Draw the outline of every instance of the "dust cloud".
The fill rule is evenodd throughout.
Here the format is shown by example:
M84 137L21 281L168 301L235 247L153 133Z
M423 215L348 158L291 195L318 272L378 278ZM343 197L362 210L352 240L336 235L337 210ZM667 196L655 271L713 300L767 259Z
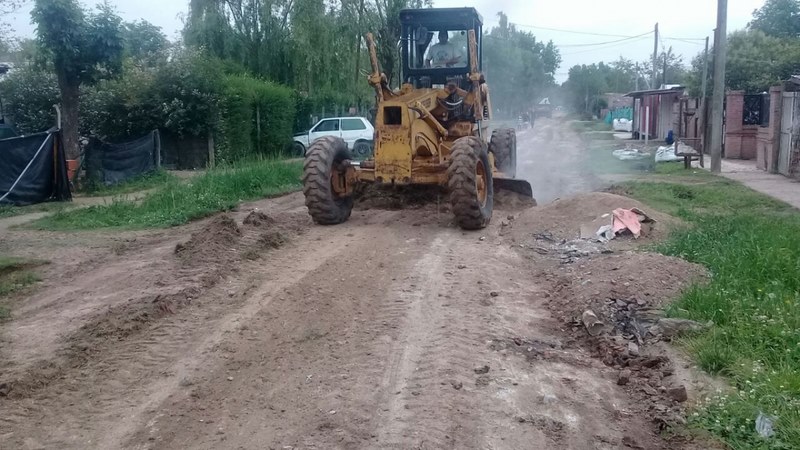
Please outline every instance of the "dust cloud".
M556 199L594 191L606 187L608 183L592 173L590 166L583 158L587 156L586 145L577 133L569 127L568 119L554 115L552 118L537 118L532 129L517 130L517 178L525 179L531 184L536 201L540 205L549 203Z

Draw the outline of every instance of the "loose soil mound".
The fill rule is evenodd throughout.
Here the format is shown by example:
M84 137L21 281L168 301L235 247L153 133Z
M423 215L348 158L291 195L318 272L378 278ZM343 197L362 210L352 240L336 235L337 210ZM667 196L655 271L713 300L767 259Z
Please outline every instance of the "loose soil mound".
M494 190L494 207L498 209L507 210L523 210L537 206L537 201L533 198L529 197L510 191L499 189Z
M256 227L270 226L276 224L276 220L264 213L260 211L254 210L247 215L243 221L243 225L250 225Z
M190 265L203 264L211 262L219 262L221 255L229 253L241 237L241 232L235 220L227 215L219 215L212 220L199 231L194 233L186 243L178 244L175 249L175 253L186 263Z
M705 280L707 272L705 268L678 258L651 253L626 252L622 253L602 255L592 258L577 258L573 264L563 264L550 272L549 277L555 284L548 298L549 309L565 320L572 317L578 317L587 309L591 309L603 319L612 319L618 309L632 310L639 309L660 308L676 298L686 287L695 282Z
M614 194L598 192L593 192L558 200L546 205L530 209L522 213L516 218L510 236L517 242L525 242L530 240L532 235L538 233L550 233L554 237L564 239L571 239L579 237L581 225L590 222L603 214L610 213L617 208L638 208L656 221L650 234L639 239L656 240L666 237L669 229L680 223L678 219L655 210L634 199Z

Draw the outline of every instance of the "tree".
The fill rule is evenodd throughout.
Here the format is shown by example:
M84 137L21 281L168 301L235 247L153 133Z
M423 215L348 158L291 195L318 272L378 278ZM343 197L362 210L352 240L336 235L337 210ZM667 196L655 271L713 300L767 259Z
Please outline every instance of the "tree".
M656 61L656 85L651 88L656 88L662 84L674 84L683 82L687 72L682 56L674 53L672 46L668 48L663 48ZM652 60L647 60L639 64L643 69L644 73L652 73ZM665 61L666 63L666 78L665 75Z
M0 54L7 54L11 51L11 47L13 47L14 41L10 36L13 31L11 27L4 19L4 17L15 12L28 1L24 0L0 0Z
M765 5L753 12L753 19L747 26L753 30L759 30L770 36L786 38L800 38L800 0L766 0Z
M529 109L543 97L547 91L555 85L554 75L561 62L561 56L552 41L545 43L538 41L534 35L528 32L518 30L513 24L509 24L507 15L498 12L499 25L486 32L483 37L483 71L491 90L493 108L499 109L507 114L516 114Z
M598 102L601 94L607 92L608 88L608 84L607 80L612 68L602 62L597 64L585 65L577 65L570 68L568 78L562 86L570 106L576 111L586 114L599 113Z
M120 70L122 61L123 43L121 31L121 20L114 12L108 3L100 4L96 13L88 14L78 4L75 0L36 0L32 15L33 20L37 27L37 38L43 53L52 64L59 86L61 98L63 141L68 158L75 159L79 154L78 138L79 134L79 92L81 84L92 82L100 78L112 75Z
M160 28L146 21L142 20L138 21L125 23L122 29L122 33L124 44L124 56L130 58L150 66L157 66L166 62L169 42Z
M759 30L740 30L731 33L728 37L726 72L726 88L734 90L743 90L749 93L755 93L768 91L769 87L787 79L792 75L800 72L800 39L782 38L767 35ZM693 59L692 68L685 80L691 95L699 95L702 79L703 55L699 54ZM709 67L713 67L713 58L709 55ZM712 78L709 73L709 83Z

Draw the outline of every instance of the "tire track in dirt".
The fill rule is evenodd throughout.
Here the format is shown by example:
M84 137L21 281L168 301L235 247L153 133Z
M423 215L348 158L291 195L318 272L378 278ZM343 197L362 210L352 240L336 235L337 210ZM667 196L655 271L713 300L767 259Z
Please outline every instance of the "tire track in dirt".
M378 212L371 217L395 222L395 230L387 230L383 225L365 226L356 218L351 222L362 231L335 259L321 264L318 269L303 272L304 276L256 316L243 335L233 336L226 346L238 349L229 358L217 361L205 380L166 411L163 419L153 421L129 441L130 447L157 448L219 444L223 438L226 446L301 446L305 448L322 448L372 440L372 421L376 404L373 396L363 391L378 385L385 367L380 359L397 333L401 318L410 305L404 299L387 297L385 291L393 282L404 283L413 277L406 276L406 264L415 257L407 250L425 238L412 237L419 231L406 224L397 226L397 213ZM190 418L199 416L213 418L215 426L236 432L217 435L203 423ZM348 235L352 228L346 226L323 228L333 240ZM259 392L249 401L240 402L242 391ZM230 382L215 382L226 377L232 373ZM368 264L374 272L361 269Z
M258 283L248 276L230 279L228 283L219 285L193 300L192 305L176 315L168 315L157 321L145 324L132 335L121 335L118 340L112 335L83 349L85 355L69 355L66 367L57 362L40 361L37 376L44 376L48 383L27 394L14 392L15 398L2 399L1 406L4 428L11 431L0 436L0 442L9 442L9 448L83 448L100 444L100 448L111 448L135 421L130 419L162 402L181 381L181 376L198 367L199 359L230 330L225 327L241 318L237 314L255 314L255 309L245 307L232 315L228 313L243 303L244 293L253 286L264 284L264 274L258 273ZM282 276L286 279L302 276L303 266L324 261L327 247L331 247L329 256L348 243L346 239L320 245L320 253L299 259L291 247L270 256L278 268L265 277L270 281ZM208 273L205 267L188 267L178 270L184 283L194 280L197 285ZM111 311L97 316L97 326L116 328L115 320L130 320L124 316L117 317ZM213 331L215 325L223 327L203 338L210 325ZM154 252L171 254L171 249L155 248ZM250 274L259 268L252 262ZM48 381L47 370L53 374ZM246 235L244 241L252 241ZM88 324L90 330L96 325ZM78 340L77 349L82 350Z
M390 349L388 363L380 387L383 393L378 402L382 409L379 426L378 441L387 448L408 448L409 444L418 445L431 445L435 448L446 447L451 432L441 420L431 420L423 396L430 398L431 392L438 384L435 364L430 359L435 353L434 346L441 344L442 310L441 299L442 265L443 253L452 239L443 238L441 232L430 245L428 251L413 265L411 279L415 284L397 286L389 293L410 304L402 325L402 332Z

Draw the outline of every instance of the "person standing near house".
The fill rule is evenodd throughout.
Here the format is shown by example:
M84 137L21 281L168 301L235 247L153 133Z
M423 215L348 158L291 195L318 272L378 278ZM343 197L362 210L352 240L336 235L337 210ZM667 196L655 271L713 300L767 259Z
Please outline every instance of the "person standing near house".
M449 41L448 32L445 30L440 30L438 34L439 42L433 45L429 50L428 58L426 60L426 66L435 68L452 67L457 63L461 62L462 55L459 49L451 43Z

